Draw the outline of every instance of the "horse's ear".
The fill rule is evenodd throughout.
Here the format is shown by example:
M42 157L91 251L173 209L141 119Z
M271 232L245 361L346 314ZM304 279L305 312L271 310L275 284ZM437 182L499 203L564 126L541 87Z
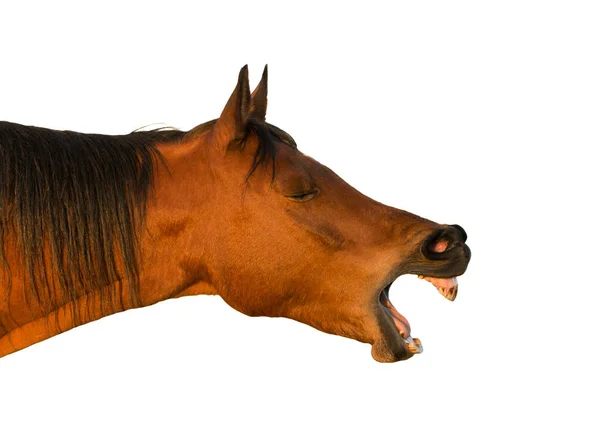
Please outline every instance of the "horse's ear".
M237 84L222 113L215 125L214 130L215 135L223 146L229 146L229 144L244 137L247 131L247 123L250 111L250 105L251 97L249 88L248 73L248 68L246 64L240 71Z
M265 66L260 82L252 93L251 97L250 112L250 116L260 121L264 122L266 118L267 103L268 65Z

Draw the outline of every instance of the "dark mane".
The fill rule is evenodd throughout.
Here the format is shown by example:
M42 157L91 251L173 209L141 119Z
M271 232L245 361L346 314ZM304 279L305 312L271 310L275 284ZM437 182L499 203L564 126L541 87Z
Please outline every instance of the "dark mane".
M126 283L132 299L139 301L138 267L139 247L139 226L143 220L147 201L152 188L156 164L162 160L155 144L182 140L188 133L175 130L138 131L125 135L105 135L53 130L4 122L0 122L0 264L10 279L11 274L5 255L8 241L13 242L26 275L19 275L29 286L28 301L37 303L48 312L85 294L113 283ZM262 164L275 161L277 141L296 147L294 140L279 128L263 122L249 121L247 129L258 137L259 143L247 179ZM189 132L201 132L214 125L212 120ZM101 300L102 305L114 305L119 299Z
M7 240L14 242L25 271L24 280L30 288L29 301L37 302L44 310L50 311L89 292L115 282L127 282L133 294L137 294L138 232L135 228L143 218L156 164L160 158L155 143L178 140L184 133L179 131L165 130L139 132L118 136L59 131L4 122L0 122L0 258L9 276L5 254Z

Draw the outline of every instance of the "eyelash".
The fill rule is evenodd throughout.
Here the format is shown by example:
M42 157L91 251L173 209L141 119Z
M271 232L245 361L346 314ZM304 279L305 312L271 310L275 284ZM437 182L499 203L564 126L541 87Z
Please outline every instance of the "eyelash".
M319 190L315 190L307 192L286 197L290 199L299 202L305 202L310 200L317 196L319 192Z

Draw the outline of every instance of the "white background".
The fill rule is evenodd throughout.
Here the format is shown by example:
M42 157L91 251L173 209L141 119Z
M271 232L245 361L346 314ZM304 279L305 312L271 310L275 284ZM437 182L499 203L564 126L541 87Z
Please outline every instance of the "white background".
M185 298L109 317L56 337L0 360L0 428L1 432L68 431L442 431L598 431L599 378L598 373L599 260L598 161L600 98L600 16L594 1L504 1L299 3L293 7L284 2L193 2L193 6L173 2L71 4L18 2L19 6L0 6L0 119L50 128L120 134L157 121L185 129L218 116L235 84L239 68L248 62L252 87L257 83L265 62L270 68L268 121L292 133L302 151L329 166L358 189L381 201L443 223L458 223L467 229L473 258L454 305L445 300L428 283L404 276L392 287L392 302L411 322L414 335L423 339L424 353L408 361L384 366L371 359L369 346L318 331L287 319L247 318L214 297Z

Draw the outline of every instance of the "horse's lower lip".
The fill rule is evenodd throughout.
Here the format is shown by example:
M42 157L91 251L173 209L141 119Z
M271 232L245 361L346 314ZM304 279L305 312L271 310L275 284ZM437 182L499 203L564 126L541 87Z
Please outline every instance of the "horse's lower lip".
M407 351L413 355L422 352L423 350L420 340L412 337L410 325L407 319L395 309L388 297L389 290L392 283L391 283L382 290L379 297L379 301L385 311L392 320L402 339Z

